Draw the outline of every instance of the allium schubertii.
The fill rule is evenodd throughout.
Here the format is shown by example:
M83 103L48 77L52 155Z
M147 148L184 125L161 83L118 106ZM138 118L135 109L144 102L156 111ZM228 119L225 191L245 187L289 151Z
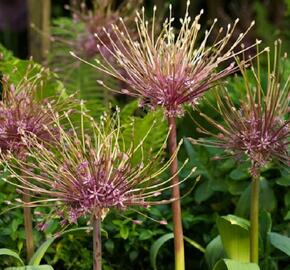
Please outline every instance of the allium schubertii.
M167 169L177 153L162 165L160 163L166 144L165 140L157 154L143 153L143 144L154 127L154 122L137 146L132 142L130 146L124 144L122 140L122 128L119 122L119 118L112 117L104 114L99 124L88 116L81 117L91 122L91 129L87 132L83 129L79 130L73 126L69 117L66 118L71 124L67 133L58 120L59 116L55 118L54 124L58 131L53 144L47 148L33 133L26 137L29 148L28 156L37 163L15 159L13 164L7 164L11 171L21 168L25 172L24 176L18 176L14 174L10 177L18 179L25 192L25 187L36 195L46 196L48 201L55 207L55 214L61 217L63 223L76 223L78 218L83 216L101 218L105 216L108 209L113 208L124 210L131 206L147 207L159 203L157 199L161 194L162 190L170 188L170 179L162 180L161 174ZM30 169L34 168L40 169L40 174ZM31 202L31 205L37 205L38 202Z
M56 116L55 126L58 130L57 141L47 149L32 133L28 138L30 146L28 156L35 162L24 161L16 158L13 163L5 164L12 173L11 178L6 180L15 185L24 193L32 192L35 199L29 203L30 208L40 205L50 206L52 210L52 216L59 217L63 226L69 223L77 223L78 219L82 217L88 219L92 225L94 230L94 269L101 269L101 255L100 224L110 209L122 211L134 206L143 208L147 208L152 205L169 203L179 198L164 199L163 192L171 188L171 177L165 180L162 174L170 165L177 154L180 144L172 157L166 161L162 161L163 152L166 146L166 139L158 152L151 155L144 152L144 142L154 128L154 123L141 140L136 145L133 139L129 145L124 143L122 136L122 127L117 113L113 116L104 115L101 119L100 123L96 123L92 118L81 113L81 129L74 127L70 118L66 117L68 131L66 131L58 120L59 116ZM25 173L21 176L15 173L19 168ZM85 125L90 125L90 129L86 132ZM181 166L180 171L184 166L187 161Z
M42 91L38 88L40 83L34 80L24 79L16 85L9 83L9 78L5 77L2 80L3 90L2 95L2 99L0 102L0 148L3 155L8 154L7 153L15 155L19 158L25 158L27 145L23 140L23 136L26 134L33 134L43 142L49 142L54 139L50 134L54 132L52 128L49 133L48 129L52 120L51 116L47 113L48 107L48 100L37 100L37 90Z
M48 144L53 142L57 136L57 132L51 124L53 120L48 111L52 109L59 110L69 102L69 97L66 101L60 102L57 100L51 100L42 98L44 83L49 76L49 70L41 69L31 61L29 63L23 77L15 84L11 83L8 77L4 75L2 79L2 84L3 88L2 95L2 99L0 102L0 149L1 161L9 162L11 156L24 161L27 157L27 144L24 139L26 135L32 135L44 144ZM29 207L24 207L24 222L26 241L26 248L27 258L30 259L34 252L34 248L32 227L32 217ZM30 195L27 193L23 195L23 201L30 202ZM22 175L23 171L17 171ZM18 72L16 67L14 73Z
M277 160L288 166L290 165L289 148L289 136L290 132L289 121L286 117L289 112L289 84L290 76L285 73L284 67L287 55L281 58L279 54L281 41L276 41L275 46L274 60L272 62L269 50L267 50L268 66L267 82L265 86L261 78L265 78L261 72L260 64L258 59L256 70L253 66L250 74L243 65L239 66L243 76L244 84L243 92L245 97L239 100L238 106L226 89L217 94L218 112L223 120L222 124L210 118L203 113L202 114L220 133L215 133L200 126L199 130L205 134L213 136L214 140L201 139L200 142L222 148L230 155L234 156L239 162L247 160L251 161L251 167L250 171L253 176L257 175L262 167L272 160ZM287 79L283 78L287 75Z
M204 114L202 114L211 125L218 130L217 134L201 126L200 125L199 130L204 133L213 137L213 139L200 139L199 143L210 145L224 149L229 155L234 157L241 162L246 161L250 161L251 165L250 172L252 176L251 191L250 216L251 225L250 230L250 256L251 262L258 264L259 258L259 190L261 169L268 163L275 160L280 162L289 168L290 162L289 140L290 136L289 117L289 108L290 78L289 74L285 73L284 67L287 61L286 56L282 58L280 55L281 49L280 39L275 44L273 59L271 62L270 50L267 50L268 68L268 73L263 75L258 56L257 66L249 73L242 64L240 68L243 77L244 85L243 94L246 96L240 100L238 106L226 89L217 95L217 109L224 123L220 123ZM263 78L267 78L265 86Z
M184 115L183 105L188 104L196 105L200 97L220 79L238 70L234 64L234 57L255 46L238 48L254 23L243 33L239 35L237 39L233 40L232 35L239 20L237 19L232 26L228 25L227 29L220 28L214 42L210 44L209 39L214 39L214 34L217 22L216 18L211 27L205 33L201 43L197 45L197 39L201 35L200 31L201 27L199 21L203 11L192 20L188 13L189 1L185 17L180 19L181 27L178 33L173 26L174 19L171 14L172 9L170 4L170 16L164 22L160 33L156 38L156 8L155 6L151 24L146 20L144 7L135 19L138 38L132 38L131 32L127 28L124 20L120 17L117 24L111 25L110 30L103 28L103 34L94 33L98 41L98 48L106 48L107 52L105 55L100 49L104 61L97 60L95 65L88 63L98 69L126 83L130 88L119 90L123 93L140 98L140 105L154 109L158 106L164 107L166 116L173 117ZM121 70L112 65L107 56L108 52L116 61ZM226 65L219 71L215 70L223 63ZM107 36L108 42L103 42L103 35ZM106 86L104 82L99 81L99 83ZM117 89L110 89L117 92ZM71 53L76 56L74 52Z
M169 7L170 14L163 24L160 32L156 37L156 6L153 10L153 17L150 22L146 20L144 8L136 14L135 22L138 35L134 39L126 26L126 22L120 17L119 24L112 25L107 31L104 27L103 31L107 36L110 46L103 42L102 34L96 33L99 48L106 48L110 55L109 59L100 49L100 53L103 57L102 61L97 58L95 64L82 59L72 51L72 55L103 72L126 83L126 89L113 89L103 81L99 80L99 84L112 91L118 92L139 98L141 106L154 110L159 106L163 108L165 115L168 119L168 124L171 128L168 144L170 154L175 153L176 141L176 117L184 116L184 105L190 105L195 106L206 91L217 84L219 80L237 71L234 58L256 45L256 43L248 47L241 46L244 38L254 23L234 40L233 36L238 20L232 25L228 25L226 29L221 28L216 31L216 18L209 29L205 31L204 36L200 37L201 25L199 21L203 11L193 19L189 16L189 9L190 1L187 1L187 6L184 18L180 20L181 25L178 33L173 27L172 6ZM175 244L175 269L185 270L183 236L180 201L175 201L172 205L174 238ZM171 165L171 173L177 176L172 179L173 186L172 197L179 197L178 175L176 174L178 166L176 158ZM110 58L114 58L117 65L112 65ZM197 42L201 37L201 43ZM211 44L210 39L215 41Z

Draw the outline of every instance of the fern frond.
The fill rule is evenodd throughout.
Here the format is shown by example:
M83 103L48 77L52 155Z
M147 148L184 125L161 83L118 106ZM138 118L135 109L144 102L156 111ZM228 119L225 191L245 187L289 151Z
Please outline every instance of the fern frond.
M58 76L63 83L69 94L77 93L77 97L85 101L86 107L90 112L90 115L97 118L108 108L111 103L115 104L115 100L112 93L110 93L96 82L99 80L104 80L104 75L99 73L94 69L87 65L80 62L70 55L69 51L75 51L79 39L85 27L82 22L76 22L68 18L62 18L54 21L53 23L52 32L53 40L50 53L49 54L49 65ZM116 85L114 80L110 79L109 84Z

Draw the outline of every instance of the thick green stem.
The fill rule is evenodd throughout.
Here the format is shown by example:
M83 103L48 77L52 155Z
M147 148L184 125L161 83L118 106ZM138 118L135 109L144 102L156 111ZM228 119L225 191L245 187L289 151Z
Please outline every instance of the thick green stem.
M177 174L178 170L178 166L177 157L176 157L171 164L171 175L175 175L172 180L172 197L176 200L172 203L173 223L174 242L175 260L175 270L185 270L184 247L183 233L182 222L181 210L180 197L180 192L178 182L179 184L179 178ZM173 117L168 117L168 123L171 130L169 135L168 146L171 157L175 152L177 148L176 124L176 119Z
M251 201L250 222L250 258L251 262L258 264L259 260L259 188L260 176L258 173L257 176L253 177L252 181L251 192Z
M31 211L30 207L25 207L24 205L24 225L25 229L26 245L27 261L29 261L33 255L34 253L34 246L33 233L32 218ZM29 194L23 194L23 199L24 203L28 203L30 202L30 198Z
M94 258L93 265L93 270L101 270L102 268L102 252L101 233L101 219L99 218L94 217L93 220L93 260Z

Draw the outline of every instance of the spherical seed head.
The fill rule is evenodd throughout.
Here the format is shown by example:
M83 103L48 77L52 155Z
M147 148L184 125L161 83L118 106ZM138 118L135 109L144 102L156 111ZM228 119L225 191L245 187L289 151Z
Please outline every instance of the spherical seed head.
M263 166L274 157L281 157L285 156L287 162L287 155L289 163L289 152L287 144L287 137L290 131L289 124L288 124L278 116L273 118L272 120L268 119L261 115L257 116L253 114L246 117L241 115L238 121L239 130L238 130L228 138L227 147L233 151L237 157L242 154L246 154L253 164L252 173L257 175L257 170ZM242 110L241 114L243 114Z
M7 81L3 81L3 91L2 100L0 103L0 148L3 155L10 153L19 157L25 157L29 141L24 139L25 135L33 136L39 140L46 143L51 142L52 138L51 134L55 131L53 127L49 127L52 120L50 114L47 112L48 108L46 100L38 101L35 95L37 82L31 82L27 79L24 78L22 83L16 87L16 88ZM41 79L39 78L35 80Z
M123 21L119 19L120 16L125 15L125 20L132 22L130 14L133 12L133 5L135 8L139 5L139 1L133 0L126 0L124 4L116 10L112 8L110 1L105 2L101 0L94 1L93 9L89 9L83 2L81 4L76 0L72 2L70 9L76 25L73 25L72 31L75 32L77 37L73 36L56 36L56 40L63 41L71 45L73 51L75 51L78 56L84 57L87 59L91 59L101 53L105 56L107 60L112 60L111 51L114 51L114 47L110 42L110 35L114 40L113 27L118 27L122 28ZM84 27L80 32L77 28Z
M80 162L76 167L72 167L73 164L67 164L61 168L60 177L65 175L66 179L70 175L72 176L71 185L67 185L62 195L65 200L65 212L64 216L69 222L76 223L78 218L82 216L89 216L93 214L98 217L102 216L104 210L114 208L124 210L132 203L131 201L130 194L126 191L130 189L130 185L126 180L126 175L131 172L129 167L123 168L113 169L115 165L116 160L109 160L103 159L96 161L95 159L92 165L92 160ZM54 186L55 191L61 190L63 186L63 182L59 181ZM112 166L113 171L109 175L106 167L109 162L112 162Z
M163 147L153 156L145 157L139 154L144 152L143 143L152 130L153 125L144 136L143 140L137 145L133 142L124 147L121 135L121 128L117 110L114 117L105 114L97 125L91 118L87 119L92 126L90 130L91 138L83 130L79 134L71 124L71 131L66 132L56 118L56 125L59 129L59 136L53 146L49 149L42 147L36 138L31 138L29 152L31 159L24 162L17 159L12 164L6 163L13 176L12 179L18 179L18 185L24 193L26 189L32 191L37 200L30 202L31 206L43 205L45 203L48 207L52 201L53 214L61 218L61 224L74 223L81 217L90 217L104 218L110 209L124 210L132 206L147 207L152 204L168 203L168 201L159 199L162 191L170 188L170 180L161 181L160 174L171 164L160 165ZM14 172L19 169L26 173L18 177ZM80 117L87 117L84 113ZM72 123L69 117L67 122Z
M275 159L289 166L290 164L289 140L290 128L289 123L286 119L289 107L288 103L289 97L289 77L284 80L279 74L284 74L281 69L283 65L277 65L278 61L283 62L283 60L278 53L280 50L275 50L275 65L268 59L268 80L265 89L261 88L263 84L260 80L260 74L257 67L250 70L253 74L254 82L250 83L244 67L240 65L245 83L245 91L243 99L240 102L239 107L236 107L234 102L227 91L223 91L218 97L218 105L221 116L224 120L224 124L220 124L206 116L203 116L221 132L215 136L215 142L205 140L210 144L225 149L229 154L233 155L240 160L246 159L251 161L252 165L250 171L255 177L261 168L268 162ZM212 134L211 132L201 128L200 130L207 134ZM270 52L263 50L267 53Z
M141 99L140 104L154 110L159 106L163 107L166 115L170 117L181 117L184 112L183 105L188 104L195 106L198 99L220 79L227 76L235 71L237 67L229 66L219 72L215 70L221 63L233 58L242 52L234 52L247 31L233 43L228 51L223 48L227 47L234 26L229 26L228 32L218 38L214 44L208 44L208 35L212 35L214 26L216 23L207 31L202 42L197 46L195 45L200 27L199 22L199 15L192 22L187 11L184 19L181 20L181 31L177 34L172 25L174 19L171 15L166 19L160 32L159 36L155 37L155 24L156 18L152 17L152 26L148 27L146 20L141 13L137 13L136 22L138 30L138 47L128 31L124 31L123 35L119 30L112 29L116 38L110 40L111 45L115 45L115 50L112 54L121 69L113 69L108 65L97 65L101 71L103 71L122 80L131 86L128 94L137 97ZM102 55L106 60L106 54ZM243 51L248 50L245 47ZM127 48L123 50L120 48Z

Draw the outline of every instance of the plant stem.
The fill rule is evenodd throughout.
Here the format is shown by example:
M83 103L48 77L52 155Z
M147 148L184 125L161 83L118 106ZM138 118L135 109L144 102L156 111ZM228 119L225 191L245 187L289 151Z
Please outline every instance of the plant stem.
M27 261L29 261L33 255L34 253L34 246L33 233L32 218L31 211L30 207L25 207L24 205L24 225L25 229L26 245ZM29 203L30 201L30 195L28 194L23 194L23 202L25 203Z
M254 177L252 178L251 193L251 200L250 221L250 258L251 262L258 264L259 260L259 189L260 175L259 173Z
M101 233L101 219L99 218L93 217L93 256L94 260L93 265L93 270L101 270L102 268L102 252Z
M173 225L174 240L175 262L175 270L185 270L184 249L183 230L182 226L181 207L180 200L179 179L178 174L177 176L178 166L177 158L176 156L171 164L171 175L175 175L172 180L171 184L173 185L172 190L172 197L176 200L172 203ZM171 157L175 152L177 148L176 124L176 118L172 117L168 117L168 123L171 130L169 135L168 146Z

